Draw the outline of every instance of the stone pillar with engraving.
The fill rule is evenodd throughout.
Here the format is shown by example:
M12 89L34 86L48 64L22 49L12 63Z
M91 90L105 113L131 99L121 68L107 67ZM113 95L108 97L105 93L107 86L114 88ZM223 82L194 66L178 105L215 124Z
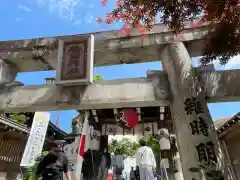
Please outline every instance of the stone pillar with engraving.
M173 120L177 138L182 166L184 179L189 180L202 180L204 179L209 180L211 179L220 180L222 175L220 171L221 163L219 160L221 153L216 132L205 99L205 93L198 81L195 74L195 69L192 68L191 63L191 59L183 43L181 42L176 42L169 44L167 44L163 52L163 60L162 62L164 71L167 75L170 87L172 93L171 104Z

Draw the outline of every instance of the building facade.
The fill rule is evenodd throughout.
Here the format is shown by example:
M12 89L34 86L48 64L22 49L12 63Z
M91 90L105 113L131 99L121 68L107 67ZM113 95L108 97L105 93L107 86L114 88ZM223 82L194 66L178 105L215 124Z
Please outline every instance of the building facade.
M0 118L0 180L16 180L24 178L22 172L20 168L20 164L27 140L30 129L27 125L19 123L13 120L8 118L4 115L1 115ZM49 146L48 140L49 138L62 139L68 135L68 134L63 131L50 122L48 126L44 147L44 150L48 150Z
M240 180L240 120L239 122L240 117L240 113L237 114L230 118L225 118L219 119L215 121L215 125L217 129L218 135L223 153L224 163L222 164L226 167L224 169L225 179L232 180Z

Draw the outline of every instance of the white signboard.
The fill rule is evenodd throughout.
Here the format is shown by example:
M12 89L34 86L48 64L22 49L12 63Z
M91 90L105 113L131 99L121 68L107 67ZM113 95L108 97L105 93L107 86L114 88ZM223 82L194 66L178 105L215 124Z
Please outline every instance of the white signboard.
M36 112L34 116L34 117L30 133L28 139L21 162L20 166L23 167L30 167L34 165L35 163L35 159L40 156L43 148L45 137L47 130L50 118L50 113L46 112Z

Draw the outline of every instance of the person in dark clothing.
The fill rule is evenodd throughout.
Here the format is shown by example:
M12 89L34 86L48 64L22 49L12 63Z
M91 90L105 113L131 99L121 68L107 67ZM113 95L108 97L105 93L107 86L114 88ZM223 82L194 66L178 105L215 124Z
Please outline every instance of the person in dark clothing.
M134 168L132 167L131 166L130 176L130 180L136 180Z
M101 157L99 151L93 150L88 149L84 154L82 167L83 179L84 180L96 180L97 178L99 167L101 159Z
M64 172L68 180L72 180L71 177L71 175L68 166L68 159L66 155L62 152L62 149L63 145L61 141L55 141L57 140L51 142L51 149L50 153L43 158L40 162L37 167L37 170L35 175L34 180L36 180L40 177L42 177L42 180L62 180L63 178L63 172Z
M106 180L108 175L108 172L111 166L111 157L110 152L109 154L107 147L104 151L104 152L101 156L101 162L99 168L98 176L98 180Z
M140 180L140 177L139 166L136 166L135 175L136 180Z

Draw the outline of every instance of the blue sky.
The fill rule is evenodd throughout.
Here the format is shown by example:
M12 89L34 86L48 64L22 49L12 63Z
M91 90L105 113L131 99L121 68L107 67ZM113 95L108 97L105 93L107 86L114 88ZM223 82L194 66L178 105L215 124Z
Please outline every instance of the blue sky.
M37 0L33 1L27 0L1 0L0 15L1 27L0 40L20 39L42 37L46 37L62 35L78 34L99 31L115 29L118 29L123 25L116 23L110 26L104 25L100 25L95 21L99 17L103 17L105 13L110 11L114 5L115 0L110 1L107 7L102 7L100 1L100 0L91 1L83 0ZM132 65L126 65L103 67L95 68L94 72L102 75L107 80L121 78L144 77L147 69L161 69L161 65L158 61L152 63L148 63ZM214 119L222 117L231 116L239 111L240 102L236 103L223 103L209 104L209 108L213 118ZM44 78L49 77L55 77L55 71L49 72L20 73L16 79L27 85L45 84ZM59 126L63 129L69 132L71 129L71 120L77 113L74 111L60 111L60 121ZM240 62L240 57L236 57L225 67L216 66L217 69L240 69ZM54 123L56 120L56 112L52 112L51 118Z

